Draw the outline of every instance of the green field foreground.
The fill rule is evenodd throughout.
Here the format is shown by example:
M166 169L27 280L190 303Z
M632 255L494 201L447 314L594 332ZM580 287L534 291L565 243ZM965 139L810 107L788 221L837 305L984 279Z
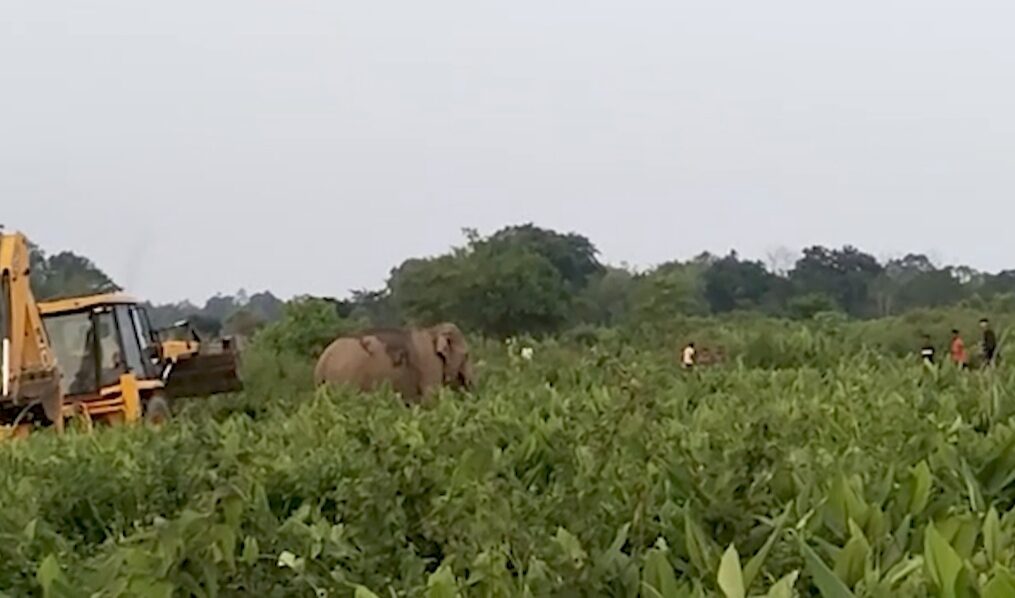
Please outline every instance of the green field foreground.
M735 362L692 373L680 371L671 354L619 344L581 348L545 342L530 363L510 355L502 343L480 349L482 382L474 397L443 396L433 405L408 410L382 393L371 397L307 388L310 360L254 352L245 360L246 393L191 403L164 429L122 428L59 438L43 434L1 446L0 589L9 596L665 596L1015 596L1015 396L1015 371L1003 368L990 372L933 371L907 360L863 352L830 366L762 368Z

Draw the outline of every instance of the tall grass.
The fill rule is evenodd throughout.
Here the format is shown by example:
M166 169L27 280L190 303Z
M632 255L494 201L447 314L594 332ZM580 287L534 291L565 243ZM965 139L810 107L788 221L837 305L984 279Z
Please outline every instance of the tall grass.
M808 325L750 318L676 323L670 330L596 331L593 338L505 343L476 341L481 384L471 397L445 393L432 405L407 408L383 391L367 396L337 389L313 389L309 358L255 345L243 358L244 394L182 403L173 422L163 429L125 428L59 438L43 435L1 446L0 587L10 595L163 595L478 596L1001 595L1015 584L1015 401L1015 370L964 371L923 368L902 339L926 324L942 325L952 317L917 318L855 324L830 319ZM730 361L688 373L677 367L676 350L686 337L726 347ZM516 350L525 344L534 348L534 360L520 359Z

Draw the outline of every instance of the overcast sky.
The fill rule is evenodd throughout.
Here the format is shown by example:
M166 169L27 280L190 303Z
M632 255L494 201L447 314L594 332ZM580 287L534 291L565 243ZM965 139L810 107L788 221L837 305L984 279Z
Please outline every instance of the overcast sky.
M23 231L49 251L68 249L87 255L135 293L161 302L238 290L344 295L349 289L380 286L390 268L410 256L436 254L461 241L462 226L491 232L502 225L528 222L591 236L606 260L643 266L708 250L760 257L779 247L852 243L881 256L913 250L986 269L1015 268L1015 40L1011 2L908 0L795 1L503 0L172 0L0 0L0 222Z

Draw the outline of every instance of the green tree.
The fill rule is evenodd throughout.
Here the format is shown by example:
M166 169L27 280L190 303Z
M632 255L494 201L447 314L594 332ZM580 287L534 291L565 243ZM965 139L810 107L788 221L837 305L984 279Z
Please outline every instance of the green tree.
M983 275L983 279L975 290L983 297L988 298L998 295L1009 293L1015 293L1015 270L1007 270L991 275Z
M708 305L704 295L701 267L695 264L682 264L674 262L662 266L647 274L640 277L633 291L632 304L632 316L637 323L659 322L682 316L695 315L704 315L708 313Z
M348 304L350 317L368 322L375 327L391 327L401 325L404 320L397 307L388 288L377 291L360 290L352 292L352 297Z
M388 282L388 291L396 308L406 319L419 323L431 323L454 318L461 319L463 310L462 294L469 283L466 271L468 257L464 255L449 255L433 258L408 260L392 272Z
M559 332L568 321L573 300L566 284L555 267L544 257L521 246L515 246L504 249L489 247L481 249L469 256L460 295L459 309L465 325L496 337L506 337L524 333L538 335Z
M892 260L887 263L883 272L871 285L871 293L877 308L876 315L887 316L918 308L951 305L958 303L969 295L969 290L962 282L959 275L954 268L937 268L928 257L918 254L910 254L900 259Z
M794 296L788 302L787 307L787 311L790 316L796 319L812 319L819 314L841 311L841 309L834 299L822 293L809 293L802 295Z
M207 300L201 312L203 315L225 322L228 317L240 307L240 306L234 297L227 295L217 294Z
M293 299L284 305L280 319L261 328L254 337L254 342L257 346L279 354L289 353L312 359L316 357L336 338L355 329L359 323L341 317L332 302L321 298L305 296Z
M109 292L121 290L119 286L90 260L74 253L65 251L48 257L41 249L33 245L30 248L30 262L33 292L37 299L43 300L55 298Z
M849 246L836 250L816 246L804 249L804 254L790 273L790 278L798 295L821 294L832 299L841 309L854 316L868 315L872 310L870 300L874 283L885 270L874 257Z
M599 251L588 238L574 233L563 234L550 230L537 227L531 224L506 227L493 234L488 240L478 243L494 246L499 249L505 246L520 246L544 258L553 266L570 289L575 291L584 287L592 277L603 274L606 270L598 258Z
M713 313L722 313L740 309L751 309L759 307L773 288L774 275L768 272L761 262L741 261L735 251L725 257L711 262L704 274L704 294Z
M198 313L186 317L196 331L200 335L204 338L216 338L221 335L223 327L223 322L203 315Z
M249 298L246 307L248 309L260 319L265 322L269 322L279 319L282 315L284 307L284 302L277 298L271 292L265 291L264 292L256 293Z
M224 323L223 328L226 334L236 336L247 338L253 337L257 331L265 325L265 322L257 313L245 307L234 312L228 317Z
M493 336L503 337L522 333L543 334L559 331L568 321L573 298L559 270L545 257L524 244L504 241L493 243L473 236L466 246L436 258L408 260L393 272L388 284L392 300L400 313L409 321L419 324L429 324L450 319L468 328Z
M629 271L622 268L608 268L603 274L593 277L577 299L578 323L585 323L603 326L617 325L626 319L630 313L633 293L636 285L636 277Z

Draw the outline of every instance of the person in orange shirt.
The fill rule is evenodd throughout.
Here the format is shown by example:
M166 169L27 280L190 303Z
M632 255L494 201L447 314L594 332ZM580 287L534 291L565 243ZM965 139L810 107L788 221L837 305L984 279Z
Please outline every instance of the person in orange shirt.
M968 354L963 340L958 329L952 329L951 353L951 357L954 364L962 369L966 369L968 366Z

